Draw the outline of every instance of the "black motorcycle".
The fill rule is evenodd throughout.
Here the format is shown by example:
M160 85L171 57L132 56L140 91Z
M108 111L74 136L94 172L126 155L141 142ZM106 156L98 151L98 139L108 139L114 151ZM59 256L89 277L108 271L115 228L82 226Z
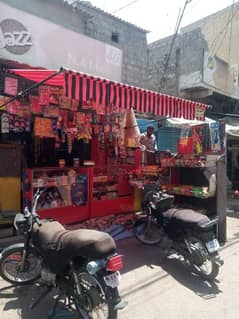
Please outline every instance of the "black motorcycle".
M144 192L144 197L142 205L143 215L138 218L135 223L134 228L136 238L141 242L145 244L152 245L158 244L168 252L174 251L183 257L185 262L189 265L193 272L197 273L206 280L213 280L218 275L220 266L224 263L218 253L219 245L217 238L217 226L218 222L217 218L210 220L207 216L190 209L183 209L173 208L174 196L166 193L156 188Z
M120 271L123 267L122 256L116 253L116 247L115 242L111 236L107 233L94 230L83 229L70 231L65 229L59 222L52 220L40 220L36 212L37 202L42 193L38 190L34 196L33 207L31 213L26 207L23 213L15 215L14 225L16 229L24 234L24 242L13 245L2 251L0 255L0 274L2 278L11 283L18 285L28 284L38 280L46 288L42 295L31 305L33 307L54 288L60 291L52 312L53 317L55 314L57 305L63 297L69 310L78 312L80 318L88 319L99 318L116 319L118 311L126 306L126 302L121 301L118 291L118 287L120 280Z

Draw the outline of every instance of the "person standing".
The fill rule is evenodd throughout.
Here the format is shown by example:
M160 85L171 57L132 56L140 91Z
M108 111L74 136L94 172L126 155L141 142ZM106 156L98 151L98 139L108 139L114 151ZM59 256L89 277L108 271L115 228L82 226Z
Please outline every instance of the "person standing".
M143 145L145 149L145 160L146 164L155 164L155 152L157 149L156 142L156 138L154 134L154 127L150 125L149 125L145 133L141 134L139 141L141 145Z
M141 133L140 140L140 144L144 145L147 151L155 152L156 148L156 139L154 133L154 127L150 125L149 127L148 125L146 132L142 134Z

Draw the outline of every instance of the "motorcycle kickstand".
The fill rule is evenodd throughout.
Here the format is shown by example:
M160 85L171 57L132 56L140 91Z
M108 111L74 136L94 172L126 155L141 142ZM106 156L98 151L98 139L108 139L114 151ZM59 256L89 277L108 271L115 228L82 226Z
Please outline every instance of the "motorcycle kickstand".
M30 305L30 308L31 310L39 304L41 300L43 300L51 291L53 287L47 287L45 291L43 291L41 295Z
M55 302L51 311L48 315L48 319L54 318L56 314L56 309L60 299L62 296L62 294L59 294L55 300Z
M48 313L48 319L50 319L56 317L69 317L74 315L74 313L70 310L72 310L70 306L69 301L67 304L67 297L66 297L64 302L66 309L67 310L61 310L59 313L57 310L57 306L61 298L64 294L64 293L60 294L59 294L56 299L52 310Z

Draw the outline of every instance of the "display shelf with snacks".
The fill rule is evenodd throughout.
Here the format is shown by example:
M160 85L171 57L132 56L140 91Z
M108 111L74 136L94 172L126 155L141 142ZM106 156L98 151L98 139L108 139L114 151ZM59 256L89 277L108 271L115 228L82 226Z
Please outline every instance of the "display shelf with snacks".
M42 218L53 218L65 223L74 222L76 217L79 220L85 220L89 215L89 175L87 169L71 168L70 167L64 168L58 168L35 168L26 170L23 175L23 184L25 184L23 198L24 206L31 206L33 197L37 189L40 188L44 190L38 202L37 209L38 212ZM69 216L69 211L71 212Z
M163 184L167 184L170 182L169 169L165 168L163 168L159 165L144 165L146 166L141 166L141 167L131 171L129 175L129 182L131 186L136 188L139 189L143 189L145 185L152 183L159 186Z
M42 218L52 218L67 224L81 221L90 218L98 217L116 213L130 212L134 210L134 194L128 182L128 175L122 175L122 167L111 167L111 172L107 172L109 168L85 167L76 168L70 167L59 168L55 167L53 168L41 168L27 169L23 175L23 198L24 206L31 207L34 194L38 188L45 189L38 203L37 210Z
M103 167L96 167L92 168L91 203L91 216L96 217L103 216L109 214L118 213L129 212L134 210L134 196L132 187L129 184L127 166L125 165L117 165L119 166Z
M208 167L212 167L216 165L216 163L218 156L216 155L207 155L201 156L203 155L198 156L194 155L186 155L178 154L178 155L165 158L161 159L161 166L164 167L184 167L191 168Z
M171 194L178 195L180 195L205 199L215 196L215 194L210 194L209 189L207 186L202 186L182 185L174 185L171 184L167 185L162 185L162 189L167 192Z
M165 159L161 160L162 167L169 170L170 179L168 183L161 184L162 189L170 194L175 195L175 204L179 207L184 208L188 208L196 210L204 209L208 215L217 216L217 200L218 192L217 194L216 175L218 174L217 169L217 155L203 156L199 158L196 156L182 156L178 156L170 159L170 158L165 161Z

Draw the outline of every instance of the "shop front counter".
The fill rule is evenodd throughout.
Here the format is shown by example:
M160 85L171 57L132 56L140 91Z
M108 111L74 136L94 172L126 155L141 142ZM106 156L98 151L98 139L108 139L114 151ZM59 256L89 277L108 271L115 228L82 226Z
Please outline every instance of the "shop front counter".
M64 224L76 223L91 218L100 217L112 214L122 213L126 213L134 211L134 196L133 191L128 182L127 172L124 168L124 175L122 175L123 170L118 168L113 171L107 168L87 167L81 167L77 168L73 167L50 167L46 168L38 168L28 169L24 172L22 180L23 192L23 207L27 206L32 207L33 196L37 189L45 189L39 200L37 206L37 211L41 218L53 218Z

